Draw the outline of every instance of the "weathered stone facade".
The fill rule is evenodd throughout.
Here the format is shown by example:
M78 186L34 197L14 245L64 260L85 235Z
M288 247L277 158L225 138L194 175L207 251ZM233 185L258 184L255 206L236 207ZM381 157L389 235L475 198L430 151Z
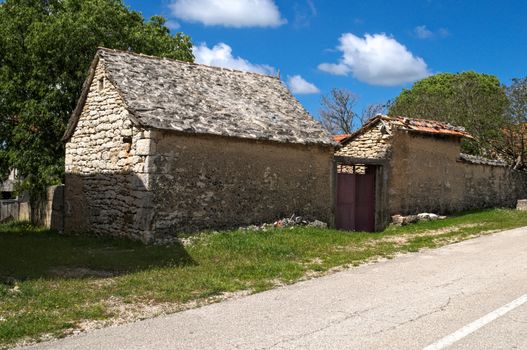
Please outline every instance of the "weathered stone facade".
M389 157L390 153L390 145L391 132L386 125L379 123L364 131L355 136L352 135L352 139L341 148L335 152L335 156L342 156L358 158L384 159Z
M383 165L375 165L381 169L384 193L377 194L379 198L384 198L377 208L383 212L383 217L376 220L382 228L389 221L389 217L396 214L409 215L425 212L448 214L466 210L493 207L515 207L517 199L527 198L527 173L513 170L497 161L480 160L476 157L461 154L461 136L463 131L450 126L443 130L439 124L435 129L430 127L434 122L413 120L409 126L415 130L407 130L404 123L399 122L403 118L398 118L396 123L390 123L390 117L384 117L389 125L383 124L378 120L350 137L335 155L364 159L384 159Z
M96 68L94 78L89 90L84 106L72 137L66 145L65 172L65 218L64 229L68 232L83 232L90 231L117 236L128 236L140 239L151 236L150 227L146 222L151 214L147 206L151 196L144 183L148 183L148 174L145 170L145 163L148 152L143 152L151 132L134 127L122 99L114 85L107 79L103 64L99 63Z
M129 100L133 94L123 95L122 90L128 82L115 83L103 55L95 60L91 77L79 103L78 115L72 117L66 135L65 213L64 228L65 232L91 232L115 236L123 236L148 242L185 232L207 229L229 228L273 220L293 213L318 219L331 223L333 219L333 188L332 159L334 146L328 134L325 140L323 129L312 121L304 120L304 112L292 104L295 109L279 121L276 114L269 116L270 127L254 135L243 130L236 130L238 137L220 136L221 129L216 125L212 134L167 130L171 120L180 117L168 115L162 122L163 129L142 124L138 118L136 105L131 110ZM274 134L273 138L266 140L265 134L298 117L310 128L296 130L297 126ZM211 68L198 67L208 74L221 74L222 80L227 72ZM195 76L194 68L185 63L162 61L166 65L182 65ZM283 89L281 83L274 78L261 76L265 80ZM247 80L243 72L233 72L234 78ZM258 119L252 127L255 131L263 123ZM266 103L263 97L253 96L258 103ZM115 56L120 60L127 57L123 52ZM248 82L258 81L259 76L251 77ZM154 60L148 57L138 57L144 61ZM287 98L286 93L273 98ZM208 122L202 118L200 126ZM236 88L242 88L242 80Z

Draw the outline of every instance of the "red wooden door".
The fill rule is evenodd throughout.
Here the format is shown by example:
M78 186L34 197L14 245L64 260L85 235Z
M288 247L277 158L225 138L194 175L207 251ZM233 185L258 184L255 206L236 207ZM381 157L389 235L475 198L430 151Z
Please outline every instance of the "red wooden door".
M352 174L337 174L337 194L336 227L340 229L352 230L355 226L355 212L356 190L356 175Z
M336 220L336 227L340 229L355 231L362 231L371 232L375 231L375 167L368 167L365 174L337 174L337 197Z

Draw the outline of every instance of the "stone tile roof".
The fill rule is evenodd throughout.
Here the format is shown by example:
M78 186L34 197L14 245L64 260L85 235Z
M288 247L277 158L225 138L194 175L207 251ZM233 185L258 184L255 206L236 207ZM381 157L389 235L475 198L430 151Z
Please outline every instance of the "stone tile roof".
M286 143L336 145L331 136L318 122L313 119L293 96L279 78L265 75L214 67L107 49L99 49L96 58L104 64L109 79L117 87L136 123L146 127L196 134L209 134L249 139L266 140ZM78 106L72 117L74 125L82 108ZM73 132L74 126L70 125L63 139L68 139Z
M505 167L509 165L504 161L486 158L467 154L463 153L460 153L459 158L459 160L468 163L481 165L500 166Z

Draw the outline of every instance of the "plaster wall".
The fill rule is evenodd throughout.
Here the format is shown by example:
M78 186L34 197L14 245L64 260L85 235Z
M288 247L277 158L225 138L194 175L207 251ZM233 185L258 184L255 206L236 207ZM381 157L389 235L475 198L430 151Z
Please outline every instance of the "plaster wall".
M155 133L153 151L146 161L151 175L151 181L149 185L154 193L153 204L155 215L153 222L153 228L158 236L169 235L179 232L209 229L228 228L255 223L271 221L284 216L294 214L308 216L331 223L333 219L333 178L332 149L328 147L302 146L213 136L195 135L159 131Z
M460 141L456 138L424 135L397 130L392 142L392 152L389 164L388 206L390 215L399 214L405 215L428 212L447 214L466 210L493 207L515 207L517 199L527 197L527 175L522 172L511 171L508 167L473 164L459 161L460 147Z

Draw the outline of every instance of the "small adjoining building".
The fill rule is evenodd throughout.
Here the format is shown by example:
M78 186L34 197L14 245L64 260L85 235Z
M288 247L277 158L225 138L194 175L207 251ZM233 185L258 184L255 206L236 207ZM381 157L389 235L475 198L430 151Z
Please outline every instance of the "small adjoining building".
M331 223L334 217L334 177L332 171L333 154L336 144L329 133L309 115L277 77L208 66L100 48L95 57L76 108L71 117L63 139L66 143L64 231L69 232L89 232L128 237L148 242L185 232L201 230L227 228L268 221L294 213L311 217Z
M517 199L527 197L527 173L512 170L504 162L482 158L461 153L461 143L463 138L473 138L463 128L436 121L379 115L372 119L361 128L351 135L338 135L334 138L342 145L335 153L337 176L337 192L336 225L340 228L371 231L382 229L388 224L392 215L410 215L426 212L448 214L466 210L493 207L515 207Z

